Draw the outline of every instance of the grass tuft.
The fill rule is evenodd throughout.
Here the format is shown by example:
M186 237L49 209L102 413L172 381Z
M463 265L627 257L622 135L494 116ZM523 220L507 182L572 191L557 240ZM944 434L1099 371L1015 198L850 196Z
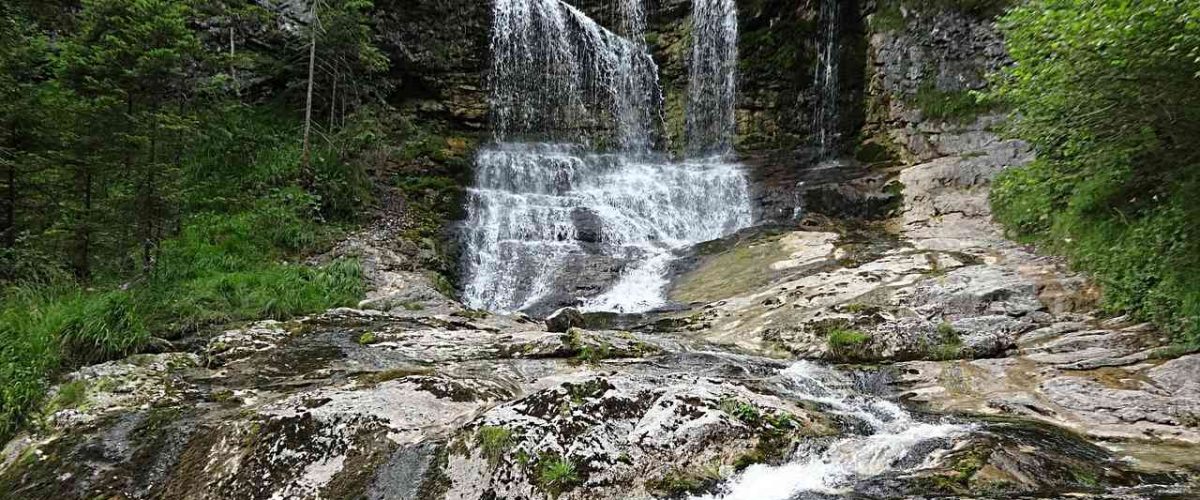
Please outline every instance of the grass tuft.
M476 437L476 441L483 454L493 466L497 464L502 457L512 447L513 441L513 432L505 427L497 426L484 426L479 429Z
M583 482L574 463L568 459L554 455L546 454L539 458L536 474L537 484L546 492L555 498L562 493L571 490Z
M834 350L842 350L860 347L870 340L870 335L858 330L841 328L837 328L830 331L828 335L827 342L829 347Z

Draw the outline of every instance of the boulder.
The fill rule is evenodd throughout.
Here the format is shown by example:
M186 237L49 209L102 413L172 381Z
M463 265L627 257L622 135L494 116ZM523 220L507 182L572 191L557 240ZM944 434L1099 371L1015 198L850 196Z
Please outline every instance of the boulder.
M548 331L558 333L564 333L573 328L583 328L585 325L585 318L578 310L574 308L567 307L559 309L546 318L545 323Z

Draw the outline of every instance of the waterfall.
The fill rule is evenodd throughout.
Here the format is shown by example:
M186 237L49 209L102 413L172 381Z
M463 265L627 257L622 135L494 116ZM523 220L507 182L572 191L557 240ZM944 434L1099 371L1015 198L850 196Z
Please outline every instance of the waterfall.
M492 125L496 141L523 140L545 140L587 143L599 138L613 140L626 150L644 150L649 148L653 132L661 120L655 110L662 108L657 68L646 47L644 40L645 18L639 0L622 0L623 37L602 27L577 9L559 0L496 0L491 48L493 56L490 74Z
M619 0L613 31L605 28L568 3L558 0L495 0L489 99L495 144L483 148L477 155L475 185L468 191L467 218L460 236L463 248L463 300L472 307L507 313L569 302L590 310L638 312L665 305L668 267L677 250L732 233L752 223L748 182L739 166L714 157L672 162L654 149L662 126L662 97L657 68L645 44L646 15L642 0ZM728 118L729 124L706 127L710 142L727 152L731 138L735 60L693 70L692 94L711 92L715 81L730 81L720 95L691 99L705 104L691 108L705 116L696 123L716 123ZM597 288L577 297L562 294L577 294L581 282ZM613 276L606 284L601 278L603 271ZM696 71L711 71L719 74L696 76ZM723 42L735 46L736 37Z
M781 373L791 398L813 402L828 408L829 412L863 423L864 433L839 439L824 449L815 451L802 449L786 464L775 466L760 464L751 466L723 486L719 494L696 497L705 500L789 500L803 493L838 494L857 480L878 475L893 470L913 454L921 443L965 435L974 428L970 425L919 421L897 404L881 398L857 392L844 375L832 368L808 361L799 361Z
M836 154L838 137L839 117L839 100L840 10L839 0L821 0L820 17L821 28L818 42L819 50L813 85L815 92L812 111L813 119L812 127L819 160L827 160Z
M627 40L629 53L619 61L624 65L618 70L617 107L616 114L619 144L625 151L646 152L653 148L654 134L661 130L663 125L662 107L663 95L658 79L658 70L645 42L646 30L646 15L642 0L619 0L618 13L620 34Z
M690 154L724 154L731 149L736 126L735 111L737 87L738 37L738 24L735 0L694 0L692 20L692 47L689 77L689 94L686 119L686 147Z

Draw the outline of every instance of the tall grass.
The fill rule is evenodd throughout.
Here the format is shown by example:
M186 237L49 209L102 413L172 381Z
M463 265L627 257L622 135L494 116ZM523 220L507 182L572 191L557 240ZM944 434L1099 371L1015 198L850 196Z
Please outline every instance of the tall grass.
M130 293L125 291L98 293L87 292L73 285L34 285L10 288L2 293L3 304L0 308L0 437L6 436L23 423L27 414L44 396L51 377L62 368L106 359L128 353L142 346L149 337L149 331Z
M39 405L54 375L62 370L112 359L137 351L154 335L169 337L218 323L266 318L283 319L336 307L354 305L364 292L361 267L355 260L336 260L320 267L287 261L298 250L328 239L332 231L297 215L283 216L276 206L265 206L262 210L225 217L205 216L194 219L180 237L166 242L157 268L150 278L125 290L88 291L73 283L16 285L0 293L0 439L15 431Z

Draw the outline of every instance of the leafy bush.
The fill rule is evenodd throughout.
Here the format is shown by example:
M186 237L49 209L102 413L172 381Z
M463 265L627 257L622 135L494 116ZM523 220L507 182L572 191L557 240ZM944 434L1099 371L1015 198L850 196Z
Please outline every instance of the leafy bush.
M55 258L47 254L28 247L22 242L11 248L0 248L0 285L17 283L34 284L47 284L69 280L69 274Z
M1200 5L1184 0L1154 2L1034 0L1009 12L1001 21L1015 65L997 75L992 96L1016 110L1013 134L1034 144L1040 158L1027 166L1005 172L997 179L992 194L994 213L1014 237L1069 256L1076 267L1091 272L1104 287L1104 306L1113 313L1130 313L1159 324L1182 342L1200 341L1200 205L1193 199L1200 185L1200 94L1194 91L1200 83Z

